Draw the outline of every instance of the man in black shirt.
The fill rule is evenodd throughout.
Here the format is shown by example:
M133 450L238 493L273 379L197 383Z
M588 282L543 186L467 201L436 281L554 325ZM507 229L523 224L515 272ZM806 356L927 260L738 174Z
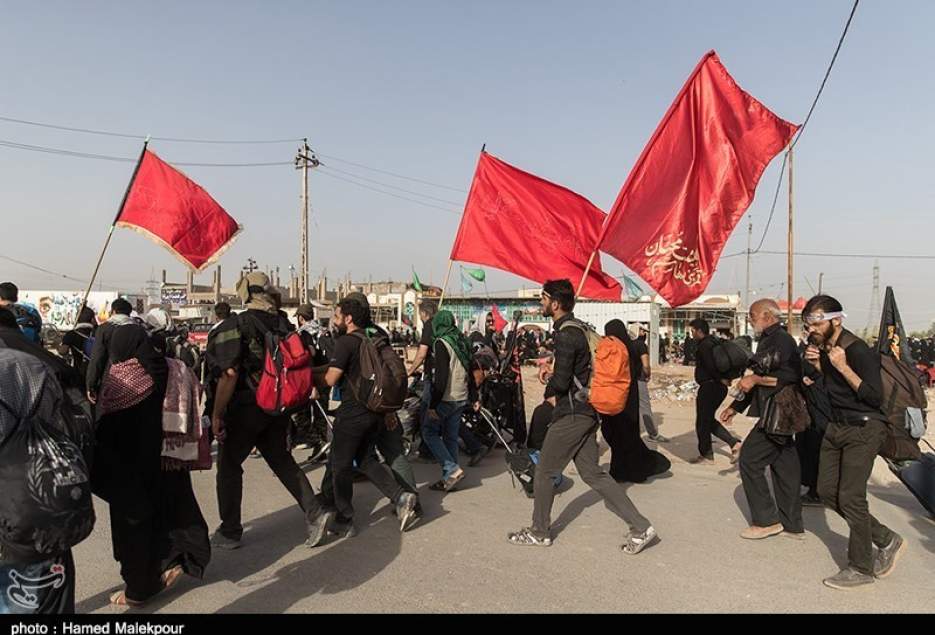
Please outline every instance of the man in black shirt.
M824 376L826 390L831 402L833 420L828 426L821 448L819 468L818 493L824 503L843 517L849 525L848 567L822 582L831 588L848 589L873 583L875 577L882 578L891 573L905 545L902 537L883 525L868 512L867 487L875 459L887 436L886 419L881 409L882 397L880 355L843 327L844 312L839 302L830 296L819 295L811 298L803 310L803 319L809 330L809 344L805 354L810 373L817 372Z
M668 442L669 439L660 434L654 420L648 384L651 379L651 368L648 344L649 332L640 323L632 323L629 328L629 334L633 343L634 349L641 363L641 371L638 381L639 415L643 423L649 438L656 442Z
M225 320L214 330L211 345L212 366L219 373L213 406L212 429L218 442L217 493L221 525L212 539L213 546L229 549L239 548L242 536L241 511L243 476L242 463L255 447L304 512L308 533L307 547L317 546L323 538L330 518L320 507L311 484L292 456L287 442L290 420L286 415L271 416L258 407L255 394L265 357L264 330L287 334L292 328L291 324L278 314L267 275L261 272L252 272L237 284L237 291L247 308L243 313Z
M335 309L333 321L340 335L335 343L334 353L324 374L316 373L316 383L340 387L341 404L336 411L329 461L322 483L321 499L329 513L335 514L335 523L338 533L354 535L352 498L355 465L383 493L395 504L401 531L407 530L416 519L417 496L404 490L397 482L391 470L377 459L373 451L384 420L384 415L370 411L356 392L363 389L360 366L360 349L364 338L368 337L365 328L370 321L369 311L360 301L345 297Z
M508 534L509 542L519 545L551 546L551 510L555 494L554 479L561 475L567 464L573 460L582 480L603 497L606 505L628 524L630 532L622 551L634 556L656 539L656 532L648 520L642 516L627 495L625 488L600 468L596 433L599 426L598 416L583 394L590 381L592 359L584 324L574 319L575 293L570 281L566 279L545 282L541 296L543 315L554 319L555 351L554 371L546 387L545 396L554 404L553 421L546 434L534 479L534 506L532 526Z
M761 418L743 442L739 460L742 483L752 517L751 525L740 534L743 539L760 539L786 532L793 536L804 536L801 505L799 493L801 477L799 458L792 436L768 435L763 428L768 400L785 387L798 385L801 380L801 363L795 341L780 323L781 310L775 300L765 299L752 303L749 312L750 321L758 338L757 357L773 356L774 361L766 374L748 374L739 383L739 389L745 394L741 400L736 399L721 413L720 421L728 424L737 413L750 409L747 415ZM767 466L771 471L775 505L765 474Z
M711 436L713 435L729 445L732 452L731 462L735 463L739 459L740 441L722 426L715 416L718 409L727 396L727 383L721 377L714 364L713 351L717 343L711 334L708 322L701 318L697 318L689 324L693 342L697 343L694 379L699 386L696 402L696 433L698 440L699 456L689 461L694 464L709 463L714 461L714 457Z

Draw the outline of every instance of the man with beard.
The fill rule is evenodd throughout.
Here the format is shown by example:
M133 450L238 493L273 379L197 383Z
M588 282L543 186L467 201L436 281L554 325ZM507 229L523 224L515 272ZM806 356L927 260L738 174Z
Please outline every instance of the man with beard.
M849 589L867 585L891 573L905 545L903 538L881 523L868 512L867 485L875 459L887 437L887 422L882 410L881 358L869 346L842 326L846 316L840 303L831 296L819 295L809 300L801 313L809 331L809 344L805 354L805 361L823 376L835 419L828 426L821 448L819 468L818 493L824 504L843 517L849 526L848 566L835 575L823 580L825 585L837 589Z
M385 416L368 410L363 396L355 394L362 383L360 351L370 319L369 310L360 301L347 297L341 301L335 309L333 322L339 334L332 357L323 376L316 372L316 385L339 386L342 399L336 414L329 460L322 483L321 500L328 515L334 518L335 533L351 536L355 533L353 522L354 509L352 503L355 464L379 490L391 499L400 522L400 531L406 531L416 522L418 497L398 484L391 470L377 459L374 451Z
M534 478L534 506L532 526L509 534L508 540L515 545L551 546L551 510L555 494L554 481L572 459L583 481L603 497L608 508L623 519L629 527L629 534L622 548L626 554L636 555L654 541L656 533L650 522L642 516L627 495L626 490L599 467L599 454L596 433L599 426L597 414L582 393L589 384L592 368L592 358L586 333L588 327L574 317L575 292L570 280L550 280L544 284L541 299L543 315L554 319L555 357L553 373L546 388L545 395L554 404L553 421L547 431Z

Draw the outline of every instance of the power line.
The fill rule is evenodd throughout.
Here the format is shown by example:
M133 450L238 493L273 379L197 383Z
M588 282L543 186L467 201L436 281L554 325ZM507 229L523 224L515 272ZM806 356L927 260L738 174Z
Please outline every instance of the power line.
M26 144L0 139L0 147L30 151L77 158L135 163L136 158L75 151L51 147ZM182 167L262 167L292 165L293 161L263 162L228 163L194 162L181 162L169 161L172 165Z
M61 273L50 270L4 255L0 254L0 258L37 271L72 281L81 283L82 285L87 284L87 280L84 280ZM105 286L118 291L121 288L103 284L100 286Z
M418 196L439 202L457 206L461 205L461 203L440 198L403 188L365 177L359 175L322 164L319 166L326 171L335 172L363 181L402 192Z
M923 255L913 254L909 255L891 254L855 254L839 253L817 252L794 252L795 256L838 258L879 259L929 260L935 260L935 255ZM786 255L787 251L769 250L758 251L758 253L766 255ZM746 254L748 252L744 251L730 254L721 258L722 259L730 258Z
M0 121L57 130L113 137L143 140L146 135L129 134L110 131L73 127L0 116ZM260 144L271 144L301 142L303 138L266 140L215 140L169 137L162 137L152 136L152 140L168 142L203 144L239 144L243 145Z
M332 173L317 170L316 174L321 174L333 179L335 179L349 183L365 189L410 202L420 205L440 210L452 214L460 216L461 213L452 209L443 207L397 194L376 188L370 186Z
M467 190L450 186L435 183L425 180L400 174L382 169L372 167L358 163L353 162L330 155L318 153L319 157L371 171L422 184L466 194Z
M817 105L841 49L860 1L855 0L836 48L817 93L802 125L797 132L795 137L790 145L790 150L798 143ZM775 195L771 206L770 213L758 246L752 253L758 253L764 242L773 219L785 172L788 154L784 153L783 160Z

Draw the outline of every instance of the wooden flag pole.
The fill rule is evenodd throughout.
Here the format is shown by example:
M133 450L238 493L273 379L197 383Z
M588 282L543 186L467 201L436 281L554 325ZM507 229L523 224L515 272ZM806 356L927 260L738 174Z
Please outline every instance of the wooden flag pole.
M453 264L453 260L449 259L449 262L439 302L438 307L440 309L443 303Z
M592 266L594 260L598 252L598 249L595 249L592 253L589 259L578 287L575 295L576 299L581 293L587 277Z
M787 292L788 309L787 320L787 328L792 335L793 321L793 292L794 242L794 218L793 214L794 210L793 201L793 151L791 145L788 152L788 178L789 184L788 207L788 229Z
M87 302L100 268L104 256L109 246L116 224L119 219L139 170L150 140L150 136L146 136L145 140L137 162L114 219L109 228L105 242L98 259L90 280L78 313L80 314L83 309L87 306Z

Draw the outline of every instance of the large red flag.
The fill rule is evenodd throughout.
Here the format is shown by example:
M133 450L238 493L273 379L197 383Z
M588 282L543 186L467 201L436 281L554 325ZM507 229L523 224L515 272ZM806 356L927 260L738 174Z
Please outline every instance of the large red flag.
M237 222L202 188L176 169L164 162L153 151L145 150L129 189L126 199L115 224L141 232L165 247L193 270L200 271L217 259L232 243L241 229Z
M627 264L674 307L690 302L705 291L730 233L751 203L758 182L767 164L789 143L798 126L782 120L737 85L713 50L706 54L679 93L641 155L618 195L600 243L602 250Z
M567 189L520 170L482 151L450 259L495 267L540 283L550 279L569 278L576 287L598 240L605 214L586 199ZM602 272L599 259L595 259L583 289L583 296L596 299L620 300L622 287L617 281Z

